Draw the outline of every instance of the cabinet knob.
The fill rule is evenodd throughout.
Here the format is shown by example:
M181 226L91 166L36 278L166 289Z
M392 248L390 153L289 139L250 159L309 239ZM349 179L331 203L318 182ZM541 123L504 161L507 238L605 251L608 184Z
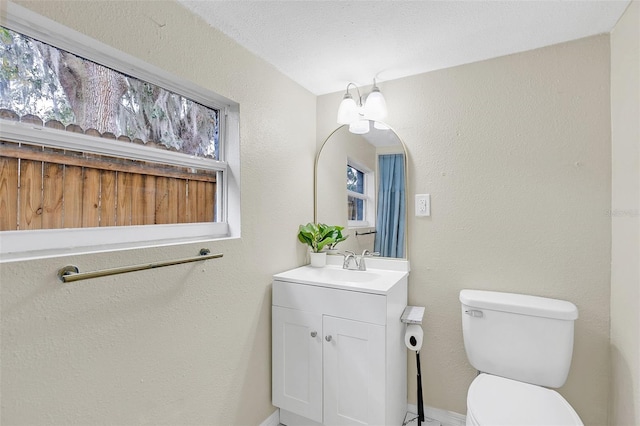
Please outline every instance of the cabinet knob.
M315 338L317 336L317 332L315 331L313 331L310 333L311 337Z
M329 342L332 340L332 336L331 335L327 335L325 338L326 341Z

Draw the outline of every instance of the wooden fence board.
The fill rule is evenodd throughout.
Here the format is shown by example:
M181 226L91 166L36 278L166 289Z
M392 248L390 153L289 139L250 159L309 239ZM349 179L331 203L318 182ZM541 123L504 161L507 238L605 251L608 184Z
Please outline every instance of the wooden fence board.
M166 213L166 209L168 205L167 196L167 178L161 177L156 177L156 184L155 195L156 193L154 212L155 210L155 224L162 224L166 223L165 218Z
M141 217L143 225L155 224L156 220L155 216L156 210L156 177L154 176L143 176L142 191L142 199L137 201L142 207L142 213Z
M131 225L144 225L144 207L143 202L145 198L144 176L137 174L133 174L131 177L131 191L132 195L131 212Z
M185 222L188 223L196 222L197 214L196 215L197 210L196 197L197 183L193 181L186 181L186 191L187 193L186 198L186 202L183 207L184 211Z
M144 224L143 217L143 208L142 201L144 198L144 180L142 175L136 174L132 174L130 180L132 202L131 203L131 214L130 225L140 225Z
M204 222L211 222L214 220L215 206L215 196L216 196L215 192L216 188L214 184L210 183L205 183L205 210L206 214Z
M57 229L63 227L63 197L64 175L64 166L52 163L44 163L43 188L43 206L42 229Z
M78 228L82 227L83 219L82 220L83 208L82 198L84 177L83 168L74 166L65 166L64 173L63 195L64 203L63 222L65 228Z
M130 173L118 172L117 177L117 209L116 213L118 226L127 226L131 224L132 193L132 178Z
M167 178L167 192L168 196L167 199L168 203L167 210L166 223L178 223L178 208L180 204L179 197L179 191L178 189L179 183L178 179L172 178Z
M100 211L100 201L99 197L100 193L100 170L84 168L84 175L82 193L82 227L99 227Z
M205 196L206 186L204 182L197 182L196 187L196 194L195 192L197 202L196 215L196 222L204 222L206 215L206 207L204 202Z
M42 229L42 162L21 160L20 165L20 187L18 228L22 230Z
M177 198L176 202L177 214L177 223L188 223L188 209L187 211L188 203L188 180L177 180Z
M116 172L103 170L101 174L100 195L100 226L116 226L116 221L117 199L116 197L117 187L117 177Z
M0 157L0 231L13 230L17 230L18 222L18 159Z
M169 223L169 219L170 213L168 210L170 205L169 201L169 179L164 177L156 177L156 195L155 218L155 224L164 224Z

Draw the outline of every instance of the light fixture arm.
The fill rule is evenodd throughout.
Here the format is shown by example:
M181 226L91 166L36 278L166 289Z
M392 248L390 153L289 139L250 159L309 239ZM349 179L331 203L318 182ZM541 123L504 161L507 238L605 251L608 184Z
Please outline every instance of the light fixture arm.
M349 94L349 87L351 86L355 87L356 90L358 94L358 100L357 104L358 106L362 106L362 97L358 87L355 83L349 82L346 88L346 94ZM375 85L375 81L374 79L374 83Z
M378 87L377 86L375 76L373 79L372 93L374 91L378 91L378 92L380 91Z

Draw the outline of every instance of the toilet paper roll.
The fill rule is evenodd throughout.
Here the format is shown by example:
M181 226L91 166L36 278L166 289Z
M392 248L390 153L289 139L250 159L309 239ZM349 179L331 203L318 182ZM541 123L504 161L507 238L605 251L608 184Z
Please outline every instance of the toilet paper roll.
M421 349L423 341L423 330L419 324L411 324L407 326L405 334L405 344L407 348L414 351L418 351Z

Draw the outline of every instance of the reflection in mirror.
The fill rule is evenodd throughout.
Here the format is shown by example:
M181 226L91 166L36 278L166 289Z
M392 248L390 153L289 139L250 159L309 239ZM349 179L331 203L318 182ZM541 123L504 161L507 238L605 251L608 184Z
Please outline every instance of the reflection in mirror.
M350 236L338 245L339 251L350 250L359 254L365 249L385 257L407 258L406 231L406 153L403 143L394 131L381 123L376 123L367 134L355 134L350 132L347 125L341 126L326 139L316 158L315 190L315 222L344 226L343 234Z

